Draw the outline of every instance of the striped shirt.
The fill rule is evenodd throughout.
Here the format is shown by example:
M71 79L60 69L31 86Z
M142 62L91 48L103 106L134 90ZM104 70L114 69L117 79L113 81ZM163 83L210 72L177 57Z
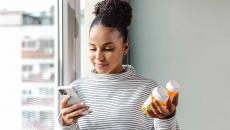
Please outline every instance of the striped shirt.
M125 72L117 74L111 74L107 75L103 74L98 74L92 71L88 77L81 79L75 81L71 84L79 94L83 102L89 106L93 111L93 112L79 119L77 124L74 124L70 126L62 126L62 130L179 130L179 127L177 125L175 116L169 119L162 119L150 118L143 114L141 110L141 106L151 92L153 88L158 86L156 82L145 78L141 75L137 73L131 65L124 65Z

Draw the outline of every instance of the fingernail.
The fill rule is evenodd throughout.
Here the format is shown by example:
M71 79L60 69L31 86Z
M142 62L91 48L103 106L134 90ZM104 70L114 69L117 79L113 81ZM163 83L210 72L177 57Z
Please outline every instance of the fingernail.
M83 112L80 114L85 115L89 113L89 110L87 110Z
M94 111L91 109L89 109L89 113L92 113Z

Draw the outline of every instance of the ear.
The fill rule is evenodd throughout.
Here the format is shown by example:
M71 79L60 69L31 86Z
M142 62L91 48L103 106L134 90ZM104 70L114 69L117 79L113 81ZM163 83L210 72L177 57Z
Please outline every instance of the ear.
M124 45L124 54L125 56L128 52L130 47L130 42L128 40Z

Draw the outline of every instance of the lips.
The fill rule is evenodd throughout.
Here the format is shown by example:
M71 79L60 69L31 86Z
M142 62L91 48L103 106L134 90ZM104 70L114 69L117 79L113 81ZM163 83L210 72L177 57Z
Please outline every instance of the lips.
M108 65L109 64L96 64L94 65L98 68L102 68Z

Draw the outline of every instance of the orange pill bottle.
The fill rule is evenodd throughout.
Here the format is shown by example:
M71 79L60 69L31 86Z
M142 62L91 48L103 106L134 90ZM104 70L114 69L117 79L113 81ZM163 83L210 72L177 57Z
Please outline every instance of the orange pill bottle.
M155 87L152 91L152 93L147 99L142 106L142 112L145 114L147 114L147 111L151 111L153 110L152 105L151 106L153 100L157 100L161 106L164 106L162 107L166 106L167 102L169 98L168 92L165 88L161 87Z
M170 80L166 85L166 89L168 90L169 96L171 100L177 95L179 94L180 84L177 82L173 80Z

